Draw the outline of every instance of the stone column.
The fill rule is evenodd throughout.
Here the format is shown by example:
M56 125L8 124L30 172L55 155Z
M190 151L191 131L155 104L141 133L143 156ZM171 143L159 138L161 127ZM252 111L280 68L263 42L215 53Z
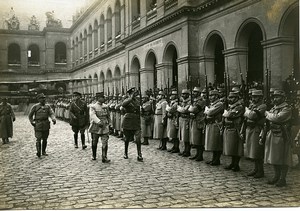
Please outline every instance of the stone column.
M140 78L141 76L141 92L144 93L145 91L150 89L150 87L153 91L154 84L153 83L154 77L153 75L154 73L152 69L142 68L140 74L141 72Z

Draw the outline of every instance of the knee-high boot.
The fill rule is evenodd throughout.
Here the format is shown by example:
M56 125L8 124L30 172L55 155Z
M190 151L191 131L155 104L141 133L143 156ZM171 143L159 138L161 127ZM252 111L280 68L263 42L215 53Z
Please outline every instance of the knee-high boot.
M179 139L177 138L175 139L174 140L174 149L170 152L175 153L179 153L180 152L179 147Z
M138 156L137 155L137 160L141 162L143 161L143 159L141 151L141 143L142 142L138 141L136 143L137 148L137 152Z
M42 140L42 155L47 156L48 154L46 152L47 144L47 140Z
M171 152L174 150L175 146L175 140L173 139L171 139L171 142L173 142L173 147L170 149L166 151Z
M168 138L163 138L162 141L162 146L161 150L167 150L167 142Z
M111 161L108 159L107 158L108 145L104 146L106 147L102 147L102 163L108 163Z
M92 141L92 159L95 160L96 160L97 148L97 143L94 141Z
M231 169L236 172L239 171L240 171L239 163L240 159L240 157L239 156L233 156L235 157L234 160L235 160L234 163L234 167Z
M161 138L159 143L159 147L156 149L161 150L163 146L163 138Z
M142 145L149 145L148 138L149 137L144 137L144 142L143 140Z
M85 135L83 132L81 135L82 149L88 148L87 147L85 144Z
M206 164L210 164L211 165L214 161L216 158L216 151L213 151L213 153L211 161L207 161Z
M255 162L257 166L257 172L254 176L254 178L260 178L264 177L263 161L262 159L258 159L256 160L255 161Z
M255 166L253 170L251 172L246 175L248 176L252 176L256 175L256 174L258 171L258 161L257 158L254 162L254 166Z
M279 165L273 165L274 169L274 173L275 173L274 177L270 180L268 182L268 184L274 185L272 184L278 183L276 182L280 179L281 173L281 166Z
M128 139L127 141L125 136L124 147L124 159L128 159L128 153L129 141Z
M231 164L230 164L223 169L230 170L234 168L235 160L235 156L231 156Z
M216 166L220 165L220 159L222 152L223 151L215 151L215 157L212 162L211 164L212 166Z
M74 133L74 142L75 148L78 148L78 133Z
M201 145L199 146L198 147L198 155L195 160L198 161L203 161L203 155L204 147L205 146Z
M37 153L36 154L40 159L41 155L41 142L39 141L40 142L36 142L36 147Z
M288 166L286 165L282 165L281 168L281 173L280 178L276 184L277 187L281 187L286 186L286 178L288 170Z
M191 147L189 142L184 142L184 146L185 146L183 155L181 156L185 157L189 157L191 155L190 152Z

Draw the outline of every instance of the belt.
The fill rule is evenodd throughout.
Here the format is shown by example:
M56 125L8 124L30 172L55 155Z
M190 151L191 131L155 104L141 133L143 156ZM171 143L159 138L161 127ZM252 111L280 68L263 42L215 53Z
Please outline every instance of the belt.
M159 115L163 115L161 114L153 114L159 116Z
M180 117L185 118L189 118L189 114L180 114Z
M49 118L45 119L35 119L35 121L38 121L36 122L41 121L47 121L48 119Z

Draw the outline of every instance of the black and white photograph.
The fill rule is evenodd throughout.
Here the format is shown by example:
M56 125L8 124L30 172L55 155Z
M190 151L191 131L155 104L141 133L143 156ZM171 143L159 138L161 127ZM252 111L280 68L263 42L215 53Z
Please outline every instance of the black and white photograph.
M0 210L32 210L181 209L275 209L300 209L300 96L299 29L299 0L0 0Z

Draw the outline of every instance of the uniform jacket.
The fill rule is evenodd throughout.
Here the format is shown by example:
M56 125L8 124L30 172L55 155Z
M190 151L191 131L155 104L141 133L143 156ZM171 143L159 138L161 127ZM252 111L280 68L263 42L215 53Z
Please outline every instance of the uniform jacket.
M103 134L107 134L109 131L109 125L110 121L108 109L108 107L105 103L101 105L97 102L90 106L89 114L91 123L89 128L89 132L102 135Z
M86 102L80 99L77 100L72 102L70 105L69 112L70 110L70 123L72 126L83 127L87 125L88 125L89 119L89 113L88 109L87 104Z
M49 104L45 104L44 106L39 103L34 105L33 106L29 113L29 119L32 124L35 124L34 129L37 131L45 131L50 129L50 122L48 118L50 117L53 120L55 120L55 116L53 111Z
M190 117L192 121L196 121L197 127L199 129L203 128L204 127L204 123L205 117L204 111L206 103L203 99L204 98L199 97L195 99L192 106L191 104L188 110L190 113Z
M125 109L125 113L124 118L122 124L122 128L125 130L139 130L141 129L140 114L140 103L138 99L134 98L128 98L123 101L122 106Z
M2 102L0 105L0 138L5 138L12 137L13 135L13 119L15 119L15 116L12 107L9 103L5 103L7 104L5 106Z

